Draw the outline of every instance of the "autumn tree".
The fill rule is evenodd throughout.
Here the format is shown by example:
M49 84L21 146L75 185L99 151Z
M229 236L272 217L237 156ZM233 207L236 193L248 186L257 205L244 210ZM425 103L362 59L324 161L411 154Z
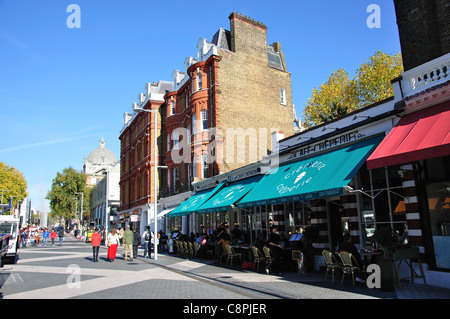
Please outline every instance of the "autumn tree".
M52 217L56 217L68 219L75 218L76 216L76 198L78 198L78 208L81 203L81 197L78 193L84 193L86 186L86 174L77 171L71 167L63 169L62 173L58 172L56 177L52 180L52 186L46 197L50 202L51 213ZM83 207L85 207L85 203L88 203L87 196L83 196L84 204L83 202Z
M324 123L356 110L387 98L393 95L393 89L390 81L400 75L403 71L402 57L400 53L392 56L381 51L377 51L368 61L364 61L356 72L355 78L350 80L347 72L343 69L339 69L331 74L327 81L316 88L312 89L312 94L304 108L303 125L308 128Z
M2 162L0 162L0 190L4 191L3 194L3 203L8 203L9 199L12 198L12 205L16 206L18 201L22 201L27 195L27 183L22 173L13 167L9 166Z

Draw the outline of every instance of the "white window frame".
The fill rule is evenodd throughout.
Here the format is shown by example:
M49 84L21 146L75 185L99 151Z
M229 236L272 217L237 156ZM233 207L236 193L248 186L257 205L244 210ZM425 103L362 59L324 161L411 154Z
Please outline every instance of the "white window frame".
M202 90L203 83L202 74L199 72L197 75L197 91Z
M202 127L202 131L203 131L207 130L208 126L208 114L207 110L201 110Z
M201 155L201 158L202 178L207 178L209 177L209 172L208 158L208 154L205 153ZM208 174L205 174L205 168L207 173ZM208 176L204 176L207 175L208 175Z
M170 132L167 136L167 151L170 151L170 143L171 137Z
M189 145L191 144L191 126L192 125L188 124L187 129L187 139L186 144Z
M287 105L286 90L284 88L280 88L280 104L285 105Z
M196 122L196 113L194 113L196 112L192 113L192 132L194 135L197 131L196 126L197 123Z
M173 131L172 135L173 145L173 149L179 149L179 135L178 131L174 130L176 131Z

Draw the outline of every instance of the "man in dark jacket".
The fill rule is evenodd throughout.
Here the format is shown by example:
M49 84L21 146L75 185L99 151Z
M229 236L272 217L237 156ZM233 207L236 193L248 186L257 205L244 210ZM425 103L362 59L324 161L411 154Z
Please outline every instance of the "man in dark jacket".
M136 257L137 257L138 253L138 248L141 243L141 238L139 232L133 227L134 240L133 243L133 256Z
M64 239L64 229L65 228L61 227L58 233L59 241L59 245L62 246L62 242Z

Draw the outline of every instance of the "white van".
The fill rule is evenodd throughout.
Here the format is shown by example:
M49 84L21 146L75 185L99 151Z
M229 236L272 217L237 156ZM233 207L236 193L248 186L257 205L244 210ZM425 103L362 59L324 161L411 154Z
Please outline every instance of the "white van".
M7 249L6 253L2 256L1 265L3 265L3 262L7 260L11 263L15 263L17 261L19 244L19 220L12 215L0 215L0 237L7 238L9 234L9 240Z

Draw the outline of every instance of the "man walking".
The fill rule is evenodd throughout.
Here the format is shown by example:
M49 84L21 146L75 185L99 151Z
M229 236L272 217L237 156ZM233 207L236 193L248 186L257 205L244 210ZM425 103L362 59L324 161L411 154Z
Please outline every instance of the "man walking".
M126 231L125 231L123 236L124 252L124 256L125 256L124 260L127 260L128 250L130 254L130 260L133 261L133 251L134 233L130 230L130 226L128 224L126 227Z
M146 226L146 229L142 236L144 240L144 259L147 258L147 254L148 254L148 258L151 258L151 238L152 238L149 226Z
M47 242L49 238L50 232L49 234L48 228L45 228L42 236L43 237L44 245L45 246L47 246Z
M61 248L62 244L62 243L64 239L64 227L61 227L58 233L59 241L59 245Z

